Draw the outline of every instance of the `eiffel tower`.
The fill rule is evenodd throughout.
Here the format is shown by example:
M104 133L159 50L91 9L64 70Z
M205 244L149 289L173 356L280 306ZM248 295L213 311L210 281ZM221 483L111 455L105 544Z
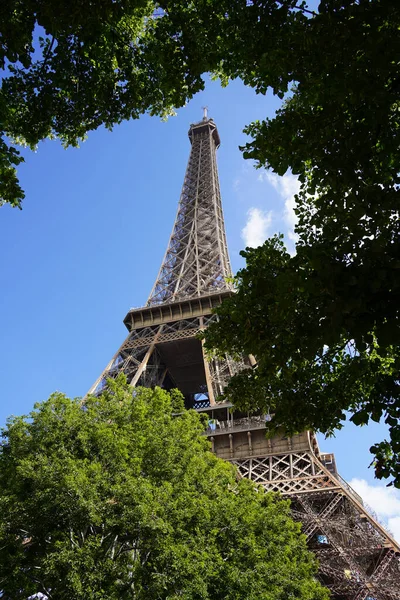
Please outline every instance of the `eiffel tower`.
M239 362L230 358L207 360L198 334L215 318L211 310L233 292L229 279L232 275L227 247L215 151L221 145L217 127L205 110L203 120L189 127L191 150L176 217L166 253L154 286L145 307L130 310L123 321L130 333L89 392L98 396L107 385L107 379L124 372L131 386L178 388L183 393L186 407L208 414L209 426L207 434L216 455L235 464L242 476L290 498L293 517L302 523L309 546L319 560L319 578L336 600L400 600L400 547L365 505L360 497L338 474L333 454L321 453L315 434L309 430L289 438L283 433L267 440L265 433L265 416L248 416L232 410L232 404L217 401L230 377L241 370L255 365L254 357L245 357Z

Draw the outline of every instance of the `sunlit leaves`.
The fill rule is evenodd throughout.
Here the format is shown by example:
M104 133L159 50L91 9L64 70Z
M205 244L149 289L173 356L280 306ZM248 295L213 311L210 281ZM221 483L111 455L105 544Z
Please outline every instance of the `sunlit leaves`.
M184 411L181 393L175 391L168 393L160 389L132 388L121 378L109 382L109 389L101 397L87 397L84 406L79 399L71 400L59 393L54 394L45 402L37 405L29 417L12 418L4 431L0 453L0 587L3 598L13 600L38 594L63 599L157 600L177 598L189 600L223 600L228 597L240 600L274 600L291 596L304 600L327 600L327 593L314 579L316 567L314 559L308 551L299 525L290 518L289 503L256 487L248 480L238 480L234 467L211 454L201 418L195 411Z

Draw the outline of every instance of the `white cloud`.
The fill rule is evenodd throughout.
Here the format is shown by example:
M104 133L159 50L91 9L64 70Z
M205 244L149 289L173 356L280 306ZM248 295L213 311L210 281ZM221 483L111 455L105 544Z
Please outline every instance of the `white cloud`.
M299 192L300 184L296 176L289 172L281 177L269 171L257 172L251 165L247 165L247 170L243 169L232 183L235 192L241 200L247 202L250 198L253 205L247 213L246 223L240 234L246 246L256 247L262 244L269 235L280 232L285 234L287 248L290 253L294 253L297 236L294 231L297 220L294 210L295 206L294 196ZM275 193L271 193L269 186L274 187ZM268 184L260 187L260 182Z
M234 180L232 185L233 189L235 192L238 191L241 184L241 179L239 177Z
M286 233L289 239L296 243L297 239L297 236L294 231L297 220L297 218L294 212L295 204L295 195L299 193L300 187L300 183L296 176L289 172L283 176L279 176L269 171L265 171L260 174L259 179L261 181L266 181L273 186L284 201L284 208L283 219L288 228Z
M400 541L400 490L392 487L387 487L383 485L370 485L366 480L354 478L349 483L352 488L361 496L366 504L371 507L378 517L386 526L396 540Z
M388 530L392 533L394 538L399 542L400 540L400 516L396 517L393 517L388 519Z
M244 240L245 246L256 247L262 245L267 237L268 231L271 224L272 216L272 212L266 212L254 207L248 211L246 224L242 230L241 235L242 239Z

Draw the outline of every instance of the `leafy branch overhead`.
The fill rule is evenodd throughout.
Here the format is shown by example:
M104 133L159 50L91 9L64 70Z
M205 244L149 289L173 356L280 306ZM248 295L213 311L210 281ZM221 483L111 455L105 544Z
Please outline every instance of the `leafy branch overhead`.
M386 267L388 289L380 288L373 295L368 288L373 285L373 279L354 281L365 268L357 264L357 257L333 256L336 247L329 240L309 245L301 245L301 234L296 256L288 256L281 237L270 238L262 247L242 252L248 264L235 277L237 292L216 309L220 321L211 324L205 335L209 352L256 355L258 361L257 368L243 371L232 378L224 394L240 409L249 412L261 411L274 413L269 426L272 433L282 426L290 433L311 429L330 435L342 427L348 410L355 425L366 425L370 419L378 422L383 418L389 429L390 439L376 444L370 449L374 456L375 475L379 478L391 477L396 486L400 488L400 424L399 379L400 357L397 325L398 317L391 303L399 301L398 286L388 282L394 274ZM365 249L365 263L369 254Z
M321 2L318 15L307 22L308 34L297 47L298 62L292 73L297 83L291 96L272 119L251 124L246 130L253 139L243 148L245 157L282 175L289 169L300 178L301 188L296 200L298 242L295 256L290 258L279 238L270 239L261 247L243 252L248 264L236 277L238 293L217 310L221 320L207 332L207 345L220 351L253 353L258 358L258 368L251 372L244 372L230 383L227 394L237 405L250 410L268 406L276 413L270 428L282 425L289 431L311 428L329 434L341 427L348 410L356 426L383 419L388 426L389 438L371 446L376 477L389 479L400 488L400 429L399 368L400 319L399 150L400 39L397 33L400 23L400 5L392 0L350 2ZM253 82L261 81L264 75L255 68Z
M290 517L289 503L244 479L239 481L233 466L217 458L210 452L201 417L194 411L184 411L181 393L130 387L121 375L100 398L89 397L83 407L80 400L70 400L58 392L36 407L29 417L16 417L9 422L0 447L0 586L2 598L7 600L39 596L50 599L166 600L173 599L222 600L227 597L239 600L273 600L291 597L303 600L327 600L329 594L315 579L316 565L297 524Z
M238 77L258 93L266 93L269 87L282 98L292 82L298 82L308 110L297 124L290 121L287 131L290 136L294 127L303 128L315 117L330 141L342 116L336 109L345 101L351 118L360 111L359 135L369 128L362 112L376 105L376 114L385 119L383 97L390 90L390 99L399 95L395 56L398 9L395 2L345 1L330 0L320 3L318 11L308 10L306 3L292 0L266 0L259 2L236 0L203 0L160 2L149 0L102 0L88 4L79 0L22 0L16 4L11 0L4 0L0 10L1 38L0 47L0 66L3 70L0 97L0 130L3 136L0 158L1 178L0 198L18 207L23 197L14 167L20 159L9 139L33 148L43 139L57 137L65 145L77 145L89 131L103 125L109 128L126 119L137 118L145 112L165 117L204 87L203 74L213 72L225 82ZM292 153L279 144L275 149L277 170L298 169ZM252 151L262 153L265 149L262 124L255 124L249 128L256 134ZM277 119L277 123L291 113L288 109ZM381 159L387 147L381 143ZM301 144L304 138L300 136L294 143ZM317 97L318 111L313 109Z

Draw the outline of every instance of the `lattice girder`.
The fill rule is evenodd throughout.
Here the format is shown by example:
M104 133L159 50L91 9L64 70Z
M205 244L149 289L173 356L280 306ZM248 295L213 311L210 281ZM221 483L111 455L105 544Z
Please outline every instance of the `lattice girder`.
M229 357L208 360L203 351L203 346L197 336L216 317L211 314L203 314L204 310L200 316L165 321L160 324L146 326L132 330L102 374L89 391L90 394L98 395L106 388L108 378L114 378L120 373L124 373L132 386L161 387L168 389L175 387L183 392L187 407L203 408L213 404L232 375L248 365L245 361L235 362ZM192 385L188 381L191 377L184 365L187 361L197 374L193 379ZM208 298L203 296L203 301Z
M155 305L198 296L206 295L222 289L232 289L226 279L232 275L226 239L216 159L216 151L219 145L219 137L214 122L210 119L205 119L201 122L191 126L189 133L192 146L174 226L165 256L157 278L148 300L148 305Z
M322 582L331 592L334 597L349 600L399 600L400 596L400 548L385 530L367 511L359 502L358 496L326 469L312 453L292 453L251 457L244 459L233 459L243 477L251 479L272 491L277 491L292 498L292 516L303 524L303 531L307 537L310 547L316 554L320 563L319 576Z

